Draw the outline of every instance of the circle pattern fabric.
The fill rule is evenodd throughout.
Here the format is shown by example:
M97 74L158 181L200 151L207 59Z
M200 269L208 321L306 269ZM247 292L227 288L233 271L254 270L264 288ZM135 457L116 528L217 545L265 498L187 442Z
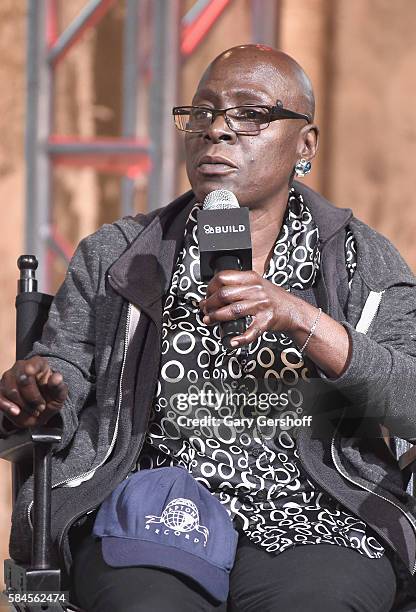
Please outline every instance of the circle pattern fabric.
M346 238L345 248L346 262L346 266L349 278L349 286L351 287L352 280L353 278L357 263L357 258L356 247L354 237L352 231L349 229L347 229Z
M167 466L182 466L215 495L252 541L270 553L276 554L296 545L326 543L350 547L371 558L383 556L384 549L364 522L350 513L310 480L301 463L296 445L296 426L274 426L276 419L295 420L303 415L308 401L308 385L313 374L292 339L280 332L266 332L246 349L225 350L220 340L219 326L204 325L198 303L205 295L206 285L200 281L197 233L197 213L201 205L195 204L186 225L182 250L179 254L163 311L163 319L160 375L144 446L135 469L146 469ZM313 286L320 267L319 231L302 196L292 189L282 227L276 240L265 278L289 291L293 288L306 289ZM355 250L351 234L348 240L348 272L353 275Z

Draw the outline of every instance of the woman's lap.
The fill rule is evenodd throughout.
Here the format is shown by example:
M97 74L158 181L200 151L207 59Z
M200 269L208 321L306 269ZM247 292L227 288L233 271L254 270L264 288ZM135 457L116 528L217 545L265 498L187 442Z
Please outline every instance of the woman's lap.
M102 559L100 542L91 537L86 537L74 555L73 574L73 584L78 603L89 612L105 612L109 611L126 612L134 611L171 612L225 612L230 609L234 612L299 612L329 609L333 612L388 612L394 599L396 584L394 572L388 558L370 559L351 549L334 545L301 545L274 556L258 548L242 534L239 541L235 563L230 576L230 595L228 604L217 605L191 580L168 570L142 567L110 568Z
M88 612L134 612L138 611L153 612L213 612L226 612L226 605L214 607L214 602L208 598L202 590L190 580L185 577L170 571L157 568L139 567L112 568L106 564L102 557L100 541L88 535L75 553L72 574L72 580L75 597L79 605Z
M240 539L233 571L230 578L230 596L232 612L280 611L291 612L317 612L323 610L339 611L378 612L390 611L396 593L396 577L391 564L386 555L379 559L370 559L353 550L341 546L325 544L309 545L299 545L275 556L257 548L245 537Z

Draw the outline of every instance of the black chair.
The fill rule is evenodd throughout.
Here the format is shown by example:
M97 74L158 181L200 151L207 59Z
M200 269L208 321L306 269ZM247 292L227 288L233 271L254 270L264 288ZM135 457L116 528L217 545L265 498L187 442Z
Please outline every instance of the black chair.
M12 462L12 498L14 504L20 487L30 475L34 474L33 537L31 565L27 566L16 563L12 558L5 561L4 568L6 589L5 594L23 594L28 591L59 592L61 585L61 569L51 566L50 517L51 475L51 456L53 445L61 440L61 432L58 428L44 426L20 431L0 440L0 458ZM49 295L38 292L35 271L38 264L36 258L30 254L19 257L18 264L20 272L16 302L16 359L22 359L29 353L34 343L41 335L53 297ZM414 471L416 471L416 446L404 440L389 437L385 430L385 440L390 450L398 460L408 482L408 491L413 494ZM84 612L74 604L15 604L14 609L18 612L51 611Z
M32 557L30 565L19 564L8 558L4 563L4 573L6 589L4 593L5 597L12 596L16 600L18 596L30 592L51 592L56 593L61 591L61 570L51 564L50 514L51 482L51 455L54 443L60 442L62 431L55 427L42 426L20 431L0 440L0 458L12 462L12 501L14 505L20 487L33 472L34 476L34 491ZM16 300L16 359L22 359L28 354L36 340L40 338L43 327L46 321L53 296L37 292L35 273L38 263L34 256L26 255L18 259L20 275ZM12 603L16 612L51 611L83 612L76 605L51 601L43 603Z

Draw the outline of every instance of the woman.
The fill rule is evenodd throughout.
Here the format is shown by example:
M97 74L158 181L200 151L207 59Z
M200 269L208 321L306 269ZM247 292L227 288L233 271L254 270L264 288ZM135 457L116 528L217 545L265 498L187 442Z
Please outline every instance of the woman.
M67 537L70 526L75 559L72 568L73 587L80 604L90 610L226 610L181 574L144 567L112 568L103 561L99 541L80 531L90 532L95 509L123 480L138 470L166 466L183 466L224 505L240 535L230 582L229 607L236 610L391 610L412 593L415 552L415 508L396 463L378 432L381 422L394 434L414 438L413 403L416 367L415 279L390 242L353 217L349 209L338 209L292 179L307 172L317 149L318 127L313 123L314 101L311 85L303 70L287 55L266 47L246 45L223 52L205 71L190 107L174 108L176 126L185 132L187 172L193 190L163 209L104 227L81 243L55 301L41 342L34 346L34 355L2 375L0 409L19 427L51 418L64 421L64 438L55 456L52 530L68 574L73 561ZM252 271L220 271L205 287L198 275L196 216L206 195L217 188L230 190L249 211L253 254ZM277 391L281 399L275 410L265 401L268 416L313 415L312 427L271 429L258 423L239 425L236 417L247 416L247 404L193 406L192 416L227 415L231 421L212 428L178 423L181 410L176 401L178 389L189 394L204 387L204 379L225 394L237 390L249 395ZM17 559L29 555L24 543L31 493L29 484L21 493L14 513L10 553ZM218 323L247 316L250 323L228 351L222 346ZM28 402L37 404L37 415L25 414Z

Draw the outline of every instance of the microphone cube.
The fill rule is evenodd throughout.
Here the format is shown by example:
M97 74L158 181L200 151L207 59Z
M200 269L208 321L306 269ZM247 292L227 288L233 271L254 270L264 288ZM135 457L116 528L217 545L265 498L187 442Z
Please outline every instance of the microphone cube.
M245 206L237 208L208 210L200 210L197 214L197 233L200 256L200 272L202 281L208 281L215 275L215 260L224 255L228 255L238 258L242 270L252 270L252 250L249 217L249 210Z

